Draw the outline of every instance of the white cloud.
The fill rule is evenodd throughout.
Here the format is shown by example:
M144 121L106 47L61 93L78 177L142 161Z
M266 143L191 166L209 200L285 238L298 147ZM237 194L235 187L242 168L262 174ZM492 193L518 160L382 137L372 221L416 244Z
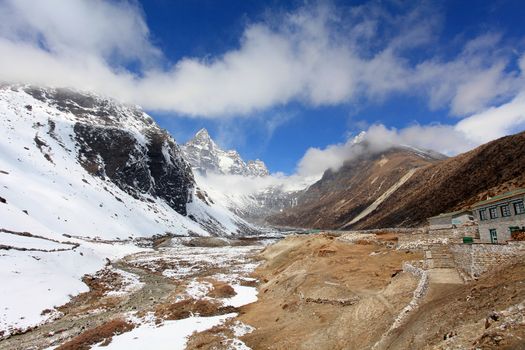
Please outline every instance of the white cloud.
M424 126L416 124L402 129L388 128L381 124L376 124L369 127L365 133L360 135L355 138L351 137L345 143L330 145L323 149L315 148L309 148L297 165L297 174L304 176L310 176L322 174L326 169L338 170L346 161L354 159L365 154L372 154L384 151L394 146L399 145L414 147L424 150L433 150L448 155L452 155L469 150L479 144L468 139L461 130L456 130L453 126L437 124Z
M376 124L369 127L365 134L357 137L361 142L356 144L355 140L352 136L344 143L330 145L322 149L318 148L309 148L297 165L297 173L302 176L313 176L321 174L328 169L338 170L347 161L366 153L378 153L396 145L402 145L414 147L424 150L432 150L450 156L467 151L482 144L510 134L525 131L525 90L510 101L464 118L454 125L442 124L421 125L417 124L400 129L389 128L381 124Z
M20 0L3 0L0 5L0 30L2 37L15 42L25 41L45 52L58 55L65 58L71 54L93 56L118 63L136 60L144 63L159 57L161 52L151 44L149 38L149 31L140 8L133 3L124 1L118 2L111 2L99 0L48 0L42 1ZM78 60L81 57L71 57Z
M459 131L465 134L467 139L477 144L484 143L506 135L525 130L525 91L516 96L512 101L496 107L492 107L480 113L471 116L462 120L455 126L455 130Z
M452 113L461 115L478 112L494 103L510 99L519 87L516 74L508 65L508 52L493 49L500 46L500 36L488 34L467 43L457 57L447 60L431 57L414 64L408 60L409 50L432 43L440 20L433 8L422 5L407 7L401 15L392 15L373 2L349 9L336 8L328 5L306 6L291 13L281 14L267 21L247 25L237 48L207 59L188 57L170 65L152 42L142 11L134 2L91 0L5 0L0 2L0 79L93 90L126 101L140 104L148 109L172 111L191 116L215 118L243 115L296 101L315 106L340 104L364 100L375 101L396 93L427 96L433 108L449 107ZM126 69L128 63L139 63L140 72L131 72Z

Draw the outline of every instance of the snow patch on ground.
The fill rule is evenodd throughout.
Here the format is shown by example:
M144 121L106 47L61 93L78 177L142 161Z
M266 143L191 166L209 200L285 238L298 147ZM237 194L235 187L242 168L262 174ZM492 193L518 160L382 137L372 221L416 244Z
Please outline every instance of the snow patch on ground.
M138 290L144 286L144 283L140 281L137 275L128 272L123 270L112 268L111 271L119 274L122 278L122 286L119 290L115 290L107 292L106 295L111 296L122 296L133 292Z
M30 237L13 234L4 232L0 232L0 245L21 249L36 250L48 250L46 251L61 249L59 250L70 249L74 246L68 244L64 244L46 239L37 237Z
M221 324L226 320L237 316L236 312L230 314L208 317L191 317L184 319L173 321L165 321L160 325L150 322L141 325L129 332L116 336L108 346L96 346L92 349L123 350L141 350L145 349L166 350L184 350L188 337L195 332L201 332Z
M200 282L194 279L188 285L186 289L186 293L190 298L197 299L204 299L207 295L212 289L213 287L211 283L207 282Z
M236 295L230 298L222 299L225 306L241 307L241 306L249 304L257 301L257 295L258 293L256 288L252 287L237 285L232 285L232 286L236 293Z
M32 252L12 250L0 251L0 281L9 281L9 283L2 283L0 290L0 330L5 337L17 330L23 330L42 323L49 319L52 313L42 313L43 310L49 310L68 302L72 296L88 291L88 287L81 280L83 275L97 271L104 267L107 257L115 259L144 249L142 249L130 244L117 244L110 247L104 244L87 243L73 250L56 252Z

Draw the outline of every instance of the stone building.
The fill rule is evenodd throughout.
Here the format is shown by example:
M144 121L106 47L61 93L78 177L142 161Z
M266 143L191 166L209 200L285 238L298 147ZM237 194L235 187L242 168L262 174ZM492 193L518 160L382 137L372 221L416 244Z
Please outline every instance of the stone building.
M515 231L521 231L525 230L525 188L495 196L491 198L474 204L472 208L479 226L480 240L481 243L504 243L512 239L511 234Z
M429 228L431 230L447 229L459 227L470 224L474 224L474 219L472 211L468 210L462 210L453 212L440 214L440 215L428 218Z

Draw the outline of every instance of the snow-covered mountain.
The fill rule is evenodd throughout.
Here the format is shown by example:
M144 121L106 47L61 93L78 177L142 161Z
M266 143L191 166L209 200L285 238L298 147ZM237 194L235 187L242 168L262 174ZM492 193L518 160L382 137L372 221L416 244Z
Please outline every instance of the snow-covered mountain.
M243 230L249 225L218 204L203 201L195 194L197 190L191 168L182 156L181 150L174 139L137 106L124 105L103 97L71 90L5 85L0 88L0 126L3 136L0 140L0 183L0 196L6 203L0 203L0 228L38 233L44 232L111 239L158 234L169 232L176 234L223 235L234 234Z
M192 139L182 146L185 157L195 171L205 174L211 173L227 175L231 175L254 176L261 177L269 175L269 171L263 161L259 160L250 160L246 164L237 151L233 150L223 151L212 139L206 129L200 129Z
M312 179L304 179L296 177L292 178L271 175L263 161L257 159L245 162L236 150L223 151L213 140L206 129L200 129L192 139L182 146L184 156L194 169L196 183L216 200L240 216L250 221L260 223L268 216L289 207L295 205L297 195L312 183Z

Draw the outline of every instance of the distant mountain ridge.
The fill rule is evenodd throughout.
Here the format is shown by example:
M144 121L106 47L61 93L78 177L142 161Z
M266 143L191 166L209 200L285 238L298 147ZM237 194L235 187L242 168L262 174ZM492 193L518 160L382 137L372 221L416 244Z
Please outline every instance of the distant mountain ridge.
M183 153L186 159L191 165L194 170L203 174L212 173L227 175L237 175L259 177L268 176L269 172L264 162L258 159L245 162L237 151L233 150L224 151L216 144L210 136L207 130L203 128L197 132L192 139L182 146Z
M346 162L342 168L337 171L328 170L321 179L298 197L296 205L268 218L271 223L280 225L336 229L365 229L387 227L417 226L425 223L427 218L442 213L464 208L488 195L492 195L525 186L525 132L490 142L466 153L448 159L433 153L407 147L394 147L384 151L371 154L366 152L361 156Z
M197 185L208 193L215 199L241 217L253 222L262 223L267 216L294 205L297 195L309 184L304 184L304 187L299 186L286 186L270 176L269 172L264 162L258 159L245 162L236 150L223 151L211 137L206 129L200 129L192 139L182 146L185 159L190 163L195 173ZM253 189L247 192L240 192L230 186L241 188L245 185Z

